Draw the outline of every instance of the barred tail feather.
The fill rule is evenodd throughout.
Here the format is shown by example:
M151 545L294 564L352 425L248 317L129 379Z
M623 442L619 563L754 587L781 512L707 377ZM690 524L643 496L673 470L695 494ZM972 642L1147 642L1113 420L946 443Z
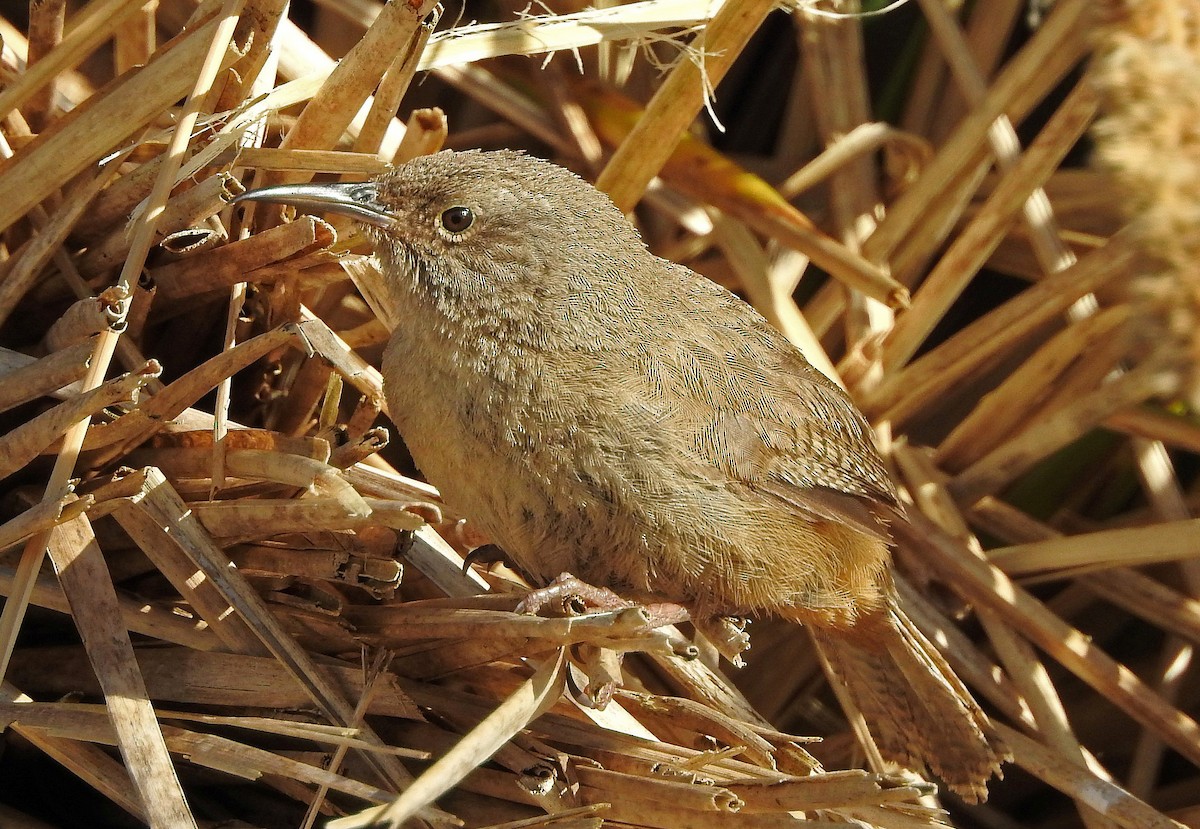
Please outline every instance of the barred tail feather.
M979 803L987 798L987 779L1001 774L1000 765L1008 754L994 734L986 716L942 656L893 602L891 606L871 619L861 620L854 631L813 628L814 637L836 682L841 683L865 721L881 757L916 770L928 769L962 798Z

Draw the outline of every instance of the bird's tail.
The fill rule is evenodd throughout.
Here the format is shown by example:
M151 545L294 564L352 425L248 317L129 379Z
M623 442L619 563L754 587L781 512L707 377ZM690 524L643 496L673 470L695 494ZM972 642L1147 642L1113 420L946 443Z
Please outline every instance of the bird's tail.
M834 680L840 683L863 718L881 757L918 771L928 769L959 796L978 803L986 799L988 778L1001 774L1000 764L1008 756L981 709L943 657L892 601L891 607L857 624L852 632L810 627Z

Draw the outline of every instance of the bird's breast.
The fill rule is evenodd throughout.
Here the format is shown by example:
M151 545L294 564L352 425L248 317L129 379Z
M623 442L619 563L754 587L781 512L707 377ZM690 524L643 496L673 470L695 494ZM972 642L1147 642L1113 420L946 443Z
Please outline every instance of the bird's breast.
M580 427L577 416L591 405L560 386L553 360L529 350L497 350L475 342L469 349L441 343L435 352L424 337L408 338L398 333L389 346L384 359L385 388L392 416L417 466L452 506L472 521L532 573L550 578L565 570L579 571L578 562L567 553L565 539L574 539L575 550L606 521L598 514L601 503L590 490L598 480L579 468L595 465L599 454L588 442L588 430Z

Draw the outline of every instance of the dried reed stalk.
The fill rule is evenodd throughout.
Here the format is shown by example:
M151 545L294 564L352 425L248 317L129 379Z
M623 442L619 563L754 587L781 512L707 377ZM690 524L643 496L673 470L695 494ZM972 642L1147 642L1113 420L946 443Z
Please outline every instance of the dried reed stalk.
M2 722L133 817L152 826L193 826L215 773L239 780L220 794L226 811L269 802L276 825L363 825L373 817L409 825L706 827L836 823L908 829L946 825L1173 826L1195 817L1200 760L1193 648L1200 638L1195 477L1200 429L1186 399L1196 371L1192 161L1197 43L1195 4L1060 1L1032 28L1022 3L914 4L931 37L896 29L914 65L867 66L901 16L854 18L858 3L826 1L768 17L771 4L646 0L587 11L556 3L539 14L457 26L425 16L433 2L321 3L348 38L288 20L283 0L95 1L64 22L62 2L34 2L26 31L0 18L0 188L0 476ZM390 332L408 324L361 234L346 221L227 206L246 182L370 177L423 152L501 142L550 155L598 180L636 218L650 246L741 292L876 420L911 518L897 525L897 586L910 615L989 708L1024 774L993 783L991 813L932 798L932 785L868 773L805 638L792 627L756 622L746 668L726 676L719 654L748 635L739 625L684 627L682 611L636 605L543 615L516 612L526 585L503 565L464 567L464 553L488 541L416 476L390 427L378 364ZM72 617L83 646L29 628L28 603ZM715 99L730 133L710 145L694 122L720 79ZM1107 173L1077 168L1072 149L1091 128ZM512 58L575 51L546 68ZM785 61L779 33L800 45L794 66ZM776 86L783 113L763 106ZM678 58L663 78L651 63ZM56 574L39 574L46 549Z

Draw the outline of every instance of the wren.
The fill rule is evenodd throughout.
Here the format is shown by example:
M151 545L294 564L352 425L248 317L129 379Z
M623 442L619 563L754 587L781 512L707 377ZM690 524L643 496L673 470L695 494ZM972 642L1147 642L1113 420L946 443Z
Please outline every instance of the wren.
M917 770L928 768L961 796L981 800L1004 755L986 717L938 651L922 636L898 605L890 571L889 522L904 521L896 490L874 445L870 427L846 395L744 301L691 270L651 254L632 225L604 194L560 166L514 152L443 152L414 160L370 182L288 185L248 192L240 199L282 202L349 215L365 226L399 308L381 370L392 417L419 468L458 512L465 515L542 585L564 572L625 595L659 597L686 606L694 619L771 614L807 625L864 719L882 756Z

